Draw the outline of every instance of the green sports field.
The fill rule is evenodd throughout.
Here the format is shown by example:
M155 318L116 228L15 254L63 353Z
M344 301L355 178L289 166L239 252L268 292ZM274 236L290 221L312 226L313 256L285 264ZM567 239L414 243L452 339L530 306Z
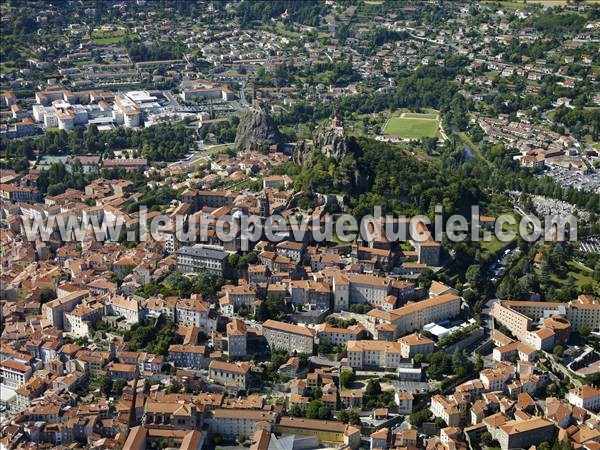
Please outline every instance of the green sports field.
M384 134L388 136L394 136L406 139L419 139L425 137L435 137L438 130L439 123L437 114L403 113L399 116L390 118L387 123L384 130Z

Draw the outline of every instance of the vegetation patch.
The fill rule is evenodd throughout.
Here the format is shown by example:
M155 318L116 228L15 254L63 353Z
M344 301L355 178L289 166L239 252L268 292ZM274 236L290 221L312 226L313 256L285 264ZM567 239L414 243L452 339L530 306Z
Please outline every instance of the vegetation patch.
M436 114L431 114L407 113L403 113L398 117L393 117L389 119L384 129L384 134L390 136L395 136L408 139L419 139L427 137L435 137L439 126L439 121Z

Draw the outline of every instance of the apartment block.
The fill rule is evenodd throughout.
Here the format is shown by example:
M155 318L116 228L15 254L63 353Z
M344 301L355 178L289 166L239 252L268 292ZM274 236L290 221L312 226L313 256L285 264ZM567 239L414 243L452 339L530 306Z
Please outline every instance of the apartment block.
M14 389L23 385L28 381L31 376L33 371L31 366L12 360L6 360L1 362L0 363L0 375L2 379L2 382L6 387Z
M79 290L51 301L42 305L42 313L51 325L62 330L64 326L64 314L73 310L77 304L81 303L86 298L90 295L90 290Z
M248 336L246 324L241 319L235 319L228 323L226 329L227 333L228 353L230 357L243 357L247 356L247 342Z
M203 332L209 336L216 328L216 320L211 317L208 303L195 296L189 299L179 299L176 303L175 320L178 325L185 326L191 326L198 327Z
M189 273L207 272L216 275L222 276L225 270L227 254L222 247L200 244L196 244L192 246L183 246L176 250L177 264L178 271Z
M267 320L263 325L263 334L267 341L270 348L285 350L291 353L297 352L298 353L312 354L314 343L314 330L296 325L272 320Z
M206 347L202 345L188 345L174 344L169 346L168 352L169 350L168 359L174 363L176 367L182 367L186 368L199 369L208 367L209 361L210 361Z
M137 300L119 295L115 295L109 299L106 305L107 314L124 317L127 322L131 324L138 323L143 316L143 311L141 305Z
M397 368L401 360L401 347L400 343L374 340L363 340L361 341L348 341L347 345L348 361L349 365L355 369L371 368L393 370Z
M354 325L347 328L341 328L332 326L326 322L317 326L317 337L320 343L326 342L330 345L346 345L347 342L351 340L359 340L367 334L367 330L360 324Z
M434 342L430 339L418 333L414 333L403 337L398 340L401 350L401 356L404 358L413 358L417 354L425 355L434 352Z
M553 442L557 427L551 422L543 418L535 417L527 420L512 420L507 422L498 429L497 438L499 442L502 450L516 449L521 448L528 448L533 445L537 445L541 442Z
M394 338L401 336L413 331L422 329L423 326L429 323L448 319L456 316L460 314L461 297L453 294L446 294L425 300L409 304L390 311L371 310L368 314L374 323L378 323L391 324L394 329Z
M217 434L229 438L236 438L240 435L250 436L257 430L259 422L265 422L268 424L273 424L277 416L276 412L261 410L235 409L226 409L218 408L213 411L211 416L206 420L210 433Z
M209 377L217 383L221 384L227 387L231 387L241 389L245 389L247 388L250 375L250 364L240 362L236 363L232 363L219 361L212 361L209 365Z
M453 426L455 427L460 425L460 411L456 401L447 398L440 394L432 396L430 409L433 415L444 420L448 426Z
M567 394L566 398L571 404L588 410L594 412L600 411L600 390L588 385L583 385L583 386L573 389Z

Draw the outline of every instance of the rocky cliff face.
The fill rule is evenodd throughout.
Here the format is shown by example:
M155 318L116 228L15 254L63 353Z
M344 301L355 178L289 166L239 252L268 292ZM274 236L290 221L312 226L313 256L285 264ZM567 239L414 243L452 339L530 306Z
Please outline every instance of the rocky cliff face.
M235 144L236 148L244 150L255 150L275 144L281 145L281 136L277 127L273 120L267 112L262 109L251 108L244 114L239 123L236 133Z
M325 127L327 128L318 129L315 133L313 139L316 147L326 156L337 160L341 160L348 150L347 146L347 142L342 128L332 127Z
M339 161L348 153L348 144L342 128L329 126L319 128L314 132L312 141L303 141L297 145L293 155L293 160L298 164L303 164L310 160L310 155L313 149L317 149L324 155Z

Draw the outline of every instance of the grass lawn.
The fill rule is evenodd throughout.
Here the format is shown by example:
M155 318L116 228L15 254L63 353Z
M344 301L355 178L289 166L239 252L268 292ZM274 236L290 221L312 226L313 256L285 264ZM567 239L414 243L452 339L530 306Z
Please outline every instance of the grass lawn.
M207 148L202 152L209 155L212 155L226 152L235 148L233 143L228 143L224 144L221 144L211 145L210 148Z
M573 259L565 263L569 269L565 277L559 277L557 274L553 273L550 278L551 283L555 289L560 289L568 282L567 277L573 277L576 286L579 289L586 285L592 285L596 295L600 294L600 283L593 279L593 270ZM541 272L539 267L537 267L534 272L539 276Z
M402 118L411 119L428 119L437 120L438 116L437 114L433 113L415 113L407 112L402 115Z
M597 285L598 284L592 277L593 271L580 263L572 260L567 263L567 265L570 269L566 276L572 276L576 281L577 286L580 288L587 284ZM566 283L566 279L563 279L556 276L556 274L551 274L551 281L559 285Z
M104 38L94 39L94 44L97 45L110 45L119 43L123 41L123 36L116 36L112 37L108 37Z
M137 34L134 33L122 28L112 31L108 31L96 30L92 33L92 37L94 44L99 45L110 45L117 44L123 42L124 38L128 36L132 39L136 38Z
M508 242L504 242L499 240L496 236L493 230L490 230L492 234L492 237L490 241L484 241L483 239L480 241L481 249L493 255L494 255L510 243ZM503 226L503 231L507 232L511 231L518 234L519 223L519 219L512 213L507 214L512 214L516 221L515 225L504 223Z
M404 113L397 117L391 117L387 123L384 130L384 134L390 136L395 136L408 139L418 139L426 137L435 137L437 133L439 125L439 121L436 115L432 114Z

